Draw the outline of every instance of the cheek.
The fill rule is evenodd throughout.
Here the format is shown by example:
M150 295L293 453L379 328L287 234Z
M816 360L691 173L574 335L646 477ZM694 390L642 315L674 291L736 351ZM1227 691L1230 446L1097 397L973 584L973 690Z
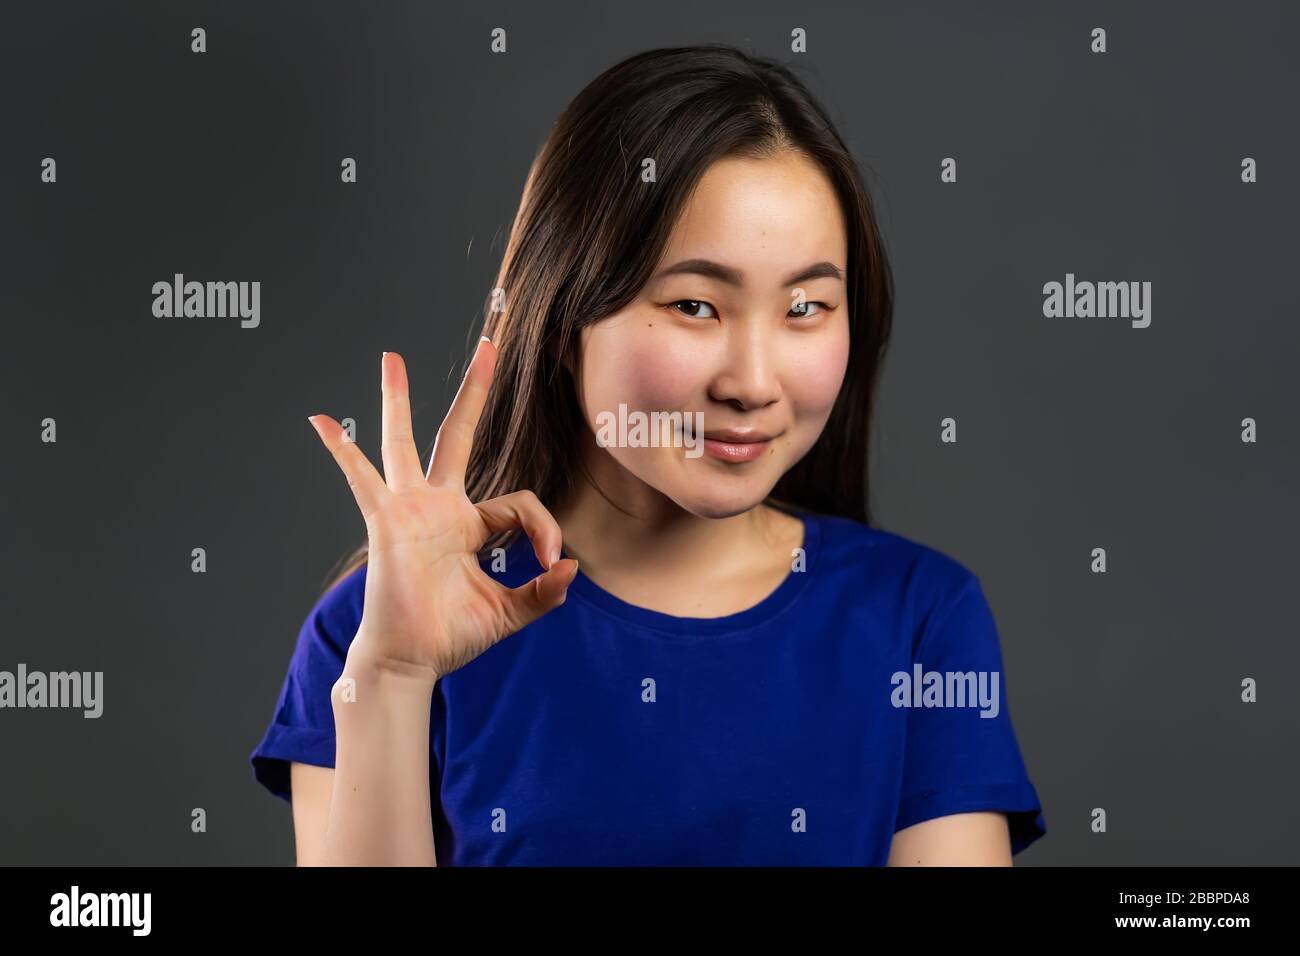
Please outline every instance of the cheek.
M672 411L691 404L697 397L701 382L706 380L708 360L702 351L677 337L663 334L646 319L611 326L594 328L587 340L583 355L583 396L589 415L603 410L616 411L619 403L625 403L630 410L655 411Z
M787 358L785 383L787 393L798 415L810 419L818 419L828 416L839 394L846 373L849 351L849 340L847 327L824 337L791 350Z

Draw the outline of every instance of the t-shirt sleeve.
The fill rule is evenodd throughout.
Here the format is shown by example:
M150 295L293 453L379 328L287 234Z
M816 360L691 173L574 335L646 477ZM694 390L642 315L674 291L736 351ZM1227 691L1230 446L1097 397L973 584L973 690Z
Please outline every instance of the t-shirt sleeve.
M912 684L918 672L923 677L915 694L931 693L930 702L942 701L944 706L925 706L925 697L915 697L905 712L907 724L903 777L895 831L923 821L952 814L981 811L1002 811L1008 816L1012 853L1018 853L1047 832L1040 801L1026 769L1011 720L997 626L978 577L967 570L964 581L929 614L914 645Z
M271 723L250 757L254 778L281 799L290 800L290 763L295 761L325 767L335 766L335 732L331 691L343 671L349 647L360 624L366 567L364 563L322 595L301 626Z

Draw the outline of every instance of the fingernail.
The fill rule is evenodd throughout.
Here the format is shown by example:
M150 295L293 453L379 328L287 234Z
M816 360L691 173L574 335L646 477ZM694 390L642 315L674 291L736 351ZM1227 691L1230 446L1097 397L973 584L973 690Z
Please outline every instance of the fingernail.
M480 342L484 342L485 341L491 343L491 339L485 335L480 337Z
M553 547L550 551L548 569L556 563L560 558L560 547Z

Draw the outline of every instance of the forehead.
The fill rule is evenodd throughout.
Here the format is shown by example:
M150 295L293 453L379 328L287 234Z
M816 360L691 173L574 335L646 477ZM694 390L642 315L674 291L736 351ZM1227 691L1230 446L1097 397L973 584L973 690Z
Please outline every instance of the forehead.
M666 265L687 258L707 258L741 270L747 283L778 282L793 269L810 262L826 259L844 268L847 251L846 227L840 205L829 179L817 164L800 153L785 153L770 159L729 158L716 162L701 178L672 231L660 264Z

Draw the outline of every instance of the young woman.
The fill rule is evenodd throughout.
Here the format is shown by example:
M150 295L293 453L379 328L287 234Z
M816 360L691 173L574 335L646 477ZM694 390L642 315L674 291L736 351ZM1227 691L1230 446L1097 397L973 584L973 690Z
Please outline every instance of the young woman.
M869 522L866 454L874 388L891 326L892 280L868 196L852 158L820 105L785 67L721 45L648 51L612 67L581 92L560 117L532 165L479 341L425 471L413 440L405 361L391 351L382 358L382 476L329 415L310 419L344 474L367 525L368 542L318 602L303 625L271 726L251 757L257 780L292 802L299 864L746 865L1004 864L1046 830L1007 710L997 630L977 576L954 559Z

